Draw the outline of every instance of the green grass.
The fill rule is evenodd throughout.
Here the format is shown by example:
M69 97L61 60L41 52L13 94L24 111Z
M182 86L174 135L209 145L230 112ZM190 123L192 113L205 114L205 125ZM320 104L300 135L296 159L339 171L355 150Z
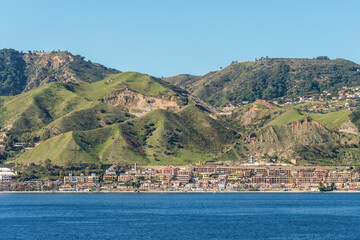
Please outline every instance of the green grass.
M126 72L115 75L109 77L101 81L86 85L84 88L83 95L92 100L98 100L112 93L128 88L134 91L147 96L161 97L162 96L170 96L174 94L174 92L159 82L154 78L148 75L134 72Z
M62 116L76 110L86 108L91 106L90 102L79 96L66 88L66 84L60 83L51 83L40 88L5 100L0 110L0 123L3 128L11 124L12 124L11 134L18 136L24 133L36 131Z
M148 75L132 72L127 72L112 76L101 81L93 83L53 83L47 84L42 87L14 97L2 97L0 103L0 127L4 127L12 125L12 133L18 137L27 132L43 131L43 127L50 124L59 133L70 131L88 130L110 124L124 121L124 111L116 110L115 107L107 114L93 114L91 109L95 106L101 104L102 97L115 93L126 88L130 88L134 91L147 96L162 97L168 97L175 96L175 100L180 101L182 105L187 103L181 95L181 91L176 92L174 87L169 87L167 83ZM93 124L97 122L96 126Z
M166 165L170 164L174 165L189 164L201 161L210 160L213 154L227 144L231 143L235 139L235 135L229 130L201 111L195 105L191 105L176 113L172 113L159 109L153 111L141 118L133 119L121 123L86 131L75 131L62 134L49 139L30 151L25 153L16 160L16 162L27 163L44 161L49 158L56 163L63 164L69 161L87 163L97 162L108 163L118 163L122 162L131 163L137 162L143 164Z
M351 111L345 109L340 111L327 113L326 114L314 113L305 113L295 108L290 108L290 109L282 114L278 117L268 123L267 125L279 125L277 126L285 125L294 121L300 120L306 117L309 117L313 119L330 130L339 128L343 123L350 121L349 115Z
M303 119L303 118L307 116L304 115L299 111L296 109L292 108L282 114L278 117L267 124L268 125L285 125L292 122Z
M349 114L352 112L349 110L343 110L336 112L332 112L325 114L309 114L309 118L310 117L318 122L324 126L329 129L336 129L340 127L343 123L350 121Z
M19 158L11 162L16 163L28 164L31 163L38 163L43 162L47 159L51 159L53 163L58 164L63 164L69 161L75 163L79 163L96 162L97 160L93 156L89 154L78 146L75 141L73 136L73 132L69 132L49 139L30 151L23 153Z

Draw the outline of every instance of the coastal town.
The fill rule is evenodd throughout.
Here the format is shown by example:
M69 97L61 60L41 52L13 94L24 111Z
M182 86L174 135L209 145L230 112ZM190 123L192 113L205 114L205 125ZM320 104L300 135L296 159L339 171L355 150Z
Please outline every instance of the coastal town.
M139 166L135 163L130 169L119 171L118 165L111 165L101 177L95 173L75 175L71 173L63 177L63 180L49 181L34 180L18 181L16 174L9 168L0 168L0 191L47 191L70 192L181 192L229 192L252 191L301 191L308 192L331 191L360 191L360 173L356 167L324 167L296 166L283 164L273 165L256 163L252 157L248 163L240 163L226 164L222 162L201 162L188 166Z

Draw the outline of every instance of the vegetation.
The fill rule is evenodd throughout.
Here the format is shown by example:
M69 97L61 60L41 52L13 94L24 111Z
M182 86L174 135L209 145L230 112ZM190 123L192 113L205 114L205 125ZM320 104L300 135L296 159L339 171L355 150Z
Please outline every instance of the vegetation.
M102 163L94 164L74 164L70 163L62 165L54 164L51 159L46 159L45 161L38 164L33 163L26 165L16 165L15 168L18 173L18 178L20 181L35 180L43 180L41 181L52 180L50 181L58 180L62 181L64 176L68 176L70 173L74 176L78 176L83 173L86 176L91 175L89 174L94 173L101 178L102 178L105 173L106 169L111 166L108 164L100 164ZM130 166L126 164L122 165L117 165L117 172L125 172Z
M322 93L323 91L334 92L338 91L344 86L356 86L360 85L360 73L356 70L360 69L360 65L354 63L343 59L330 60L326 56L314 59L284 59L266 58L253 62L244 62L240 63L234 62L229 66L217 72L213 72L203 76L182 75L164 79L169 82L185 88L197 96L216 106L222 106L229 102L235 105L245 101L254 101L258 99L264 99L268 100L283 97L287 97L308 96L312 94Z
M19 52L13 49L0 49L0 96L10 96L19 94L22 92L36 88L50 82L78 82L82 81L87 82L94 82L102 80L110 75L120 73L116 70L107 68L99 64L93 63L89 61L85 61L84 58L79 55L73 55L68 52L56 51L46 53L42 52L31 52L27 53Z
M335 184L333 183L329 186L325 186L325 185L321 183L319 187L320 191L323 192L332 191L336 189Z
M2 49L0 52L0 95L3 96L15 95L21 93L25 87L27 83L26 84L26 79L25 72L26 64L23 58L23 53L18 52L12 49Z
M356 165L360 163L359 142L360 112L346 109L326 111L314 114L306 104L289 107L280 107L263 100L258 100L251 104L237 108L231 115L214 114L214 110L184 90L160 79L144 74L128 72L111 75L114 71L65 52L23 54L12 50L1 50L0 55L0 89L3 82L4 89L12 88L14 96L0 96L0 143L1 147L0 162L15 163L25 174L41 179L47 174L59 175L68 171L80 171L59 166L95 166L99 164L131 164L176 165L189 164L201 161L223 161L246 160L252 155L263 161L288 163L292 159L298 159L298 164L319 165ZM200 77L185 75L174 78L175 83L188 89L209 102L219 106L228 102L238 103L243 100L254 100L258 98L272 99L281 96L293 96L337 89L343 84L354 85L358 83L358 65L344 60L330 60L325 57L314 59L262 59L256 62L234 63L221 71ZM55 56L64 60L66 64L61 69L54 66ZM339 72L343 75L338 82L333 82ZM175 108L168 108L163 102L171 102ZM61 76L72 76L63 83ZM10 74L13 85L6 82ZM35 69L46 64L47 68ZM22 63L24 69L18 72ZM50 158L52 167L48 167Z

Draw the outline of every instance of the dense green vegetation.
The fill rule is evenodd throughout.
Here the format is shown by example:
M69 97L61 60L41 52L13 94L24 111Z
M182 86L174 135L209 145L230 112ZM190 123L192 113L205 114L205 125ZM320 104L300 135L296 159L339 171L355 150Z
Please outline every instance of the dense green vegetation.
M94 82L102 80L110 75L120 73L116 70L107 68L99 64L84 60L84 58L79 55L73 55L68 52L62 52L64 51L46 53L40 52L34 52L24 53L11 49L0 49L0 96L8 96L20 94L21 92L28 91L49 82L78 82L82 81L87 82Z
M26 64L23 58L23 53L18 52L12 49L1 49L0 52L0 96L6 96L20 94L25 87L27 83L27 79L25 73Z
M44 161L37 164L32 163L27 165L16 165L15 168L18 173L17 177L20 181L35 180L43 180L41 181L52 180L50 181L58 180L62 181L64 176L68 176L70 173L74 176L79 176L81 173L88 177L91 173L95 173L101 179L105 173L106 169L110 167L110 164L104 164L100 163L94 164L75 164L68 162L67 164L61 165L54 164L49 158ZM119 164L116 169L118 173L125 172L130 166L126 164Z
M119 73L119 71L112 69L107 68L101 65L96 63L92 63L91 61L85 61L83 56L77 55L72 55L74 60L70 62L69 63L69 69L71 69L81 81L90 82L96 82L102 80L107 77L111 74L115 74Z
M339 90L344 86L351 86L360 85L360 73L356 70L360 69L360 65L354 63L343 59L330 60L324 57L315 59L283 59L265 58L258 61L252 62L233 63L229 66L217 72L210 73L201 77L188 75L182 75L164 79L172 83L185 88L197 96L216 106L222 106L229 102L233 104L238 104L244 101L254 101L257 99L265 99L269 100L281 97L288 97L307 96L320 93L324 91L335 92Z

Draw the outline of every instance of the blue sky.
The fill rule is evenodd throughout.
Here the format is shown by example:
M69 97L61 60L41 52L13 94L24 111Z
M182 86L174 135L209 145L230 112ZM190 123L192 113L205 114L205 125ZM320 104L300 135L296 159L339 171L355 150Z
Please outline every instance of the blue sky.
M313 1L301 0L246 1L234 0L220 1L202 0L162 1L115 1L107 0L102 1L80 0L45 1L35 0L30 1L0 0L0 48L12 48L23 51L32 50L67 50L75 54L83 55L88 59L124 71L136 71L162 77L185 73L199 75L227 66L234 60L241 61L251 61L262 56L308 58L325 55L331 58L344 58L360 63L360 16L358 12L360 8L360 1L341 1L321 0Z

